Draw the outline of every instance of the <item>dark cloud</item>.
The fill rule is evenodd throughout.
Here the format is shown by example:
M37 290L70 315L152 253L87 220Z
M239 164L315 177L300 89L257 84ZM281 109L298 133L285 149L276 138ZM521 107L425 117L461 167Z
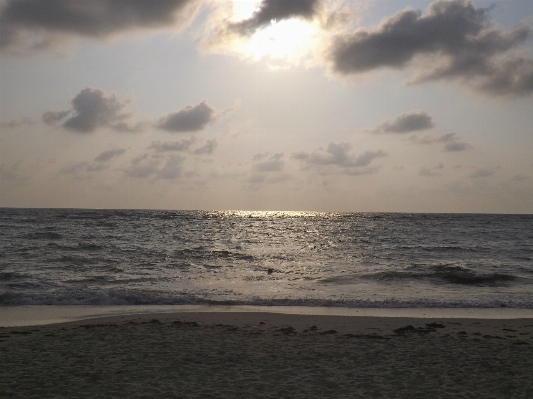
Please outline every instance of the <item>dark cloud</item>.
M311 19L317 13L321 0L263 0L259 6L258 10L254 12L250 18L240 22L229 24L227 30L244 36L248 36L252 35L259 29L271 24L271 21L276 21L293 18Z
M424 111L415 110L402 114L391 120L385 121L373 128L364 130L373 133L408 133L416 131L426 130L434 127L435 125L430 115L429 115Z
M54 125L62 120L68 116L71 112L71 110L67 110L63 111L49 111L45 112L42 116L42 121L46 124L50 125Z
M488 167L484 168L481 168L477 169L472 173L468 176L471 178L484 178L489 177L495 174L496 170L500 168L498 167Z
M51 125L55 125L60 122L65 121L60 125L64 128L73 132L85 134L92 133L102 128L108 128L118 132L128 132L132 133L144 131L148 127L148 122L144 121L131 125L128 121L132 114L121 112L127 105L129 101L120 101L115 93L108 93L102 89L87 87L79 92L71 101L72 106L72 110L56 111L48 111L43 114L42 119L44 123Z
M456 141L451 141L453 142L449 142L444 145L444 151L449 152L456 152L465 151L469 150L473 148L470 144L464 142Z
M121 148L117 148L111 150L105 151L100 154L96 157L95 157L94 161L99 163L103 162L107 162L113 158L117 157L125 153L126 151L125 149Z
M368 151L358 156L350 153L351 148L351 144L343 142L335 143L331 142L325 150L321 148L310 153L306 152L293 153L292 158L302 162L308 167L335 167L342 168L345 173L352 175L358 175L376 172L376 168L370 168L364 169L374 160L388 155L382 150L372 151Z
M405 67L418 56L427 56L422 63L422 72L412 81L414 83L445 78L456 78L463 79L476 89L495 95L525 95L533 92L533 60L529 57L513 57L506 52L524 42L531 34L529 27L519 27L509 31L503 31L489 20L489 13L487 9L477 9L469 0L438 0L429 6L424 15L419 11L408 9L399 12L384 21L374 30L361 28L350 34L336 37L327 54L333 69L337 74L346 75L360 73L386 67L400 69Z
M83 134L92 133L101 128L109 127L112 128L117 124L122 124L124 119L129 118L129 114L120 113L127 104L126 102L120 102L115 93L108 93L101 89L88 87L79 92L71 102L72 104L72 110L62 111L57 112L51 111L45 112L42 117L44 122L49 124L53 124L63 119L73 111L74 115L65 120L61 126L70 131Z
M498 96L513 94L519 96L527 95L533 93L533 59L522 57L514 57L516 58L506 60L498 65L494 65L490 73L478 82L475 83L475 87L479 90L485 92Z
M188 106L174 113L169 114L161 119L156 126L160 129L170 132L195 132L203 129L208 124L214 122L218 114L216 109L205 101L202 102L193 106Z
M1 122L0 124L0 128L5 128L12 129L24 126L30 126L35 124L36 122L32 119L28 117L24 117L20 119L16 119L6 122Z
M408 138L408 141L413 144L424 145L429 145L437 143L444 143L443 150L446 152L456 152L469 150L473 148L470 144L463 142L457 137L455 133L447 133L439 136L432 136L426 135L421 137L413 135Z
M86 2L75 0L5 0L2 5L0 11L0 50L23 46L29 46L35 49L48 47L58 40L57 36L76 36L98 38L103 38L129 31L140 29L155 29L163 27L180 27L186 24L194 16L200 1L196 0L97 0Z
M72 109L61 111L48 111L43 114L42 119L47 124L54 125L58 122L65 121L60 125L66 129L78 133L92 133L103 128L107 128L117 132L134 133L143 132L150 126L170 132L195 132L203 129L208 125L231 113L239 107L239 102L223 110L217 110L206 101L187 107L163 117L156 123L147 119L142 120L136 123L131 123L132 113L122 112L130 100L121 101L115 93L108 93L102 89L87 87L79 92L72 100ZM203 151L213 150L216 144L212 141Z

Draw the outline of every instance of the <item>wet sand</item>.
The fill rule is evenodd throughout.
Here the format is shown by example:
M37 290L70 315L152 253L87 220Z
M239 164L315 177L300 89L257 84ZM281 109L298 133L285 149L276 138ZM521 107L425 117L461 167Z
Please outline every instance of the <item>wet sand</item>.
M122 315L41 326L0 328L0 398L93 397L244 398L423 398L431 396L438 398L533 398L533 319L422 318L302 315L255 312L178 312Z

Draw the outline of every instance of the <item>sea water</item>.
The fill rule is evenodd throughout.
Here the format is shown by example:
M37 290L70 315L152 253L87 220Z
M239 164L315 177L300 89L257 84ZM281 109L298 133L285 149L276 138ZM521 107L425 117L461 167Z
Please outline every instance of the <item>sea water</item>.
M131 305L202 304L370 308L490 308L503 307L533 309L533 215L362 213L198 211L40 209L16 209L0 208L0 306L15 305Z

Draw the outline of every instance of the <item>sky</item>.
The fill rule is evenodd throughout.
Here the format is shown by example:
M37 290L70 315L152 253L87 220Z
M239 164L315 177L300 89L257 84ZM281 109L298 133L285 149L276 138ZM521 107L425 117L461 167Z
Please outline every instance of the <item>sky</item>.
M529 0L434 0L151 0L0 0L0 207L18 207L315 211L354 212L444 212L533 213L533 2Z

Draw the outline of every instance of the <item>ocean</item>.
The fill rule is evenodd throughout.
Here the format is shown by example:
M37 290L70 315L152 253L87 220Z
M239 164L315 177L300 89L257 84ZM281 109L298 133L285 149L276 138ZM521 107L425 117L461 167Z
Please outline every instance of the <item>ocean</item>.
M181 305L203 304L367 308L533 308L533 215L358 213L208 211L36 209L0 208L0 306L26 305Z

